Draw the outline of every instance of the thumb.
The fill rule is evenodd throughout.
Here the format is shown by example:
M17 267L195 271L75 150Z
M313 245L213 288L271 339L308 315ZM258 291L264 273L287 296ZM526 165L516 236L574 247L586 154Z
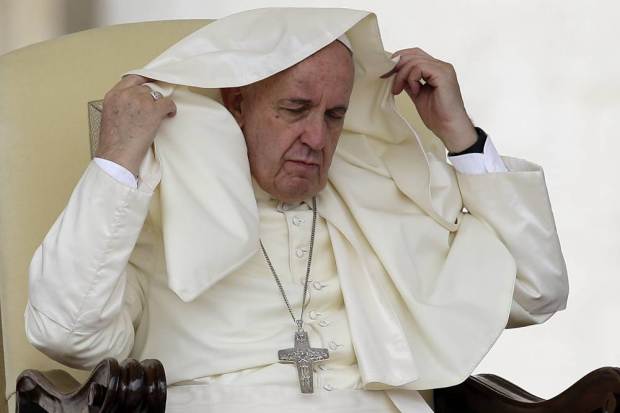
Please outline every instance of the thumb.
M174 117L177 112L177 108L175 103L170 96L161 98L157 103L157 106L160 110L160 114L164 117Z

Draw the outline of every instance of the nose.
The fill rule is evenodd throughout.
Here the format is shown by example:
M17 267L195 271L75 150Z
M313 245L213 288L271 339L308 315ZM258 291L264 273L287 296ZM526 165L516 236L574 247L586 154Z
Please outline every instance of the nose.
M307 145L314 150L320 150L324 148L327 143L328 135L327 126L322 116L313 115L306 118L301 137L301 142Z

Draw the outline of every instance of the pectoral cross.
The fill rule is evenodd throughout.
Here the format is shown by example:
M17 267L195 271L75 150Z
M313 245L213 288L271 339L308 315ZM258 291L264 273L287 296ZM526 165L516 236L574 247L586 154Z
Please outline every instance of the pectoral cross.
M310 348L307 332L300 328L295 332L294 341L294 348L283 349L278 351L278 357L281 363L294 363L297 367L300 384L301 393L313 393L313 363L328 359L329 355L328 349L324 348Z

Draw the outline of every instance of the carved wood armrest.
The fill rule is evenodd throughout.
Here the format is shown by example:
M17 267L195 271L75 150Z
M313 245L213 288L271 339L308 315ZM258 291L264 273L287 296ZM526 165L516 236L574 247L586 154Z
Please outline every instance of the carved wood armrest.
M486 374L469 377L464 383L457 386L434 390L435 413L591 413L612 413L616 411L620 397L620 369L612 367L603 367L588 374L564 392L552 399L546 400L539 398L498 376Z
M162 364L156 360L145 360L140 363L130 358L119 364L115 359L105 359L94 368L86 383L82 386L66 372L56 370L45 372L26 370L17 378L17 413L64 412L151 412L164 413L166 401L166 380ZM472 376L458 386L434 390L435 413L607 413L620 412L620 368L604 367L590 373L559 395L548 400L537 397L500 377L488 374Z
M45 372L34 370L25 370L17 379L17 395L16 399L17 413L53 412L58 413L96 412L100 413L113 412L149 412L161 413L165 412L166 396L166 382L164 368L158 360L146 360L139 362L133 359L127 359L120 364L114 359L108 358L99 363L92 371L85 385L80 385L74 378L64 371L56 370Z

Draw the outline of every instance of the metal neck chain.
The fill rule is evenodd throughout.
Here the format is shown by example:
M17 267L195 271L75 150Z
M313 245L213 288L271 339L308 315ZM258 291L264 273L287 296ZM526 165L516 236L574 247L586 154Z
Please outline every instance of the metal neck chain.
M280 291L290 314L298 328L298 330L302 330L303 322L303 315L305 307L307 290L311 266L314 242L316 226L317 215L316 198L313 196L312 201L313 216L309 251L309 255L307 265L304 287L302 305L301 314L299 320L295 319L292 309L286 295L281 282L274 268L263 244L262 240L260 240L260 244L262 252L279 288Z

